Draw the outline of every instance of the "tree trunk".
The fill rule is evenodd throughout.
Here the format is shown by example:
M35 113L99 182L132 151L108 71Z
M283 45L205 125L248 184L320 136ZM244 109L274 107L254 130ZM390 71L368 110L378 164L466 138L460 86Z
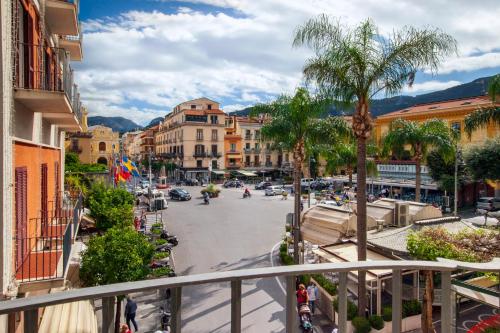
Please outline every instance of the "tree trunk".
M119 333L120 331L120 327L121 309L121 297L119 296L117 297L116 298L116 303L115 322L115 333Z
M301 236L300 231L301 199L301 185L300 183L302 171L302 167L304 160L304 142L300 141L295 147L294 152L294 190L295 194L294 201L294 230L293 234L294 246L294 264L299 264L299 241Z
M367 238L366 221L367 217L366 212L366 204L367 200L366 195L366 138L358 138L357 179L356 204L357 229L356 233L358 254L358 261L366 261L367 255ZM366 271L358 271L358 315L364 317L367 303L366 294Z
M347 169L348 174L349 178L349 182L348 184L349 188L352 188L353 180L353 170L352 168L348 166Z
M433 283L433 272L428 270L423 272L425 279L425 289L423 297L423 301L421 323L422 333L434 333L434 330L432 317L433 307L432 309L433 299L433 292L434 288Z
M356 230L358 259L360 261L366 261L367 244L367 237L366 222L367 218L366 205L366 141L371 137L372 119L368 107L368 98L361 95L354 114L352 128L357 140L357 191L356 195L357 207L356 211L357 223L357 232ZM366 271L358 271L358 314L364 317L367 303L366 292Z
M416 202L420 202L420 198L421 178L421 159L422 158L418 157L416 159L416 169L415 188L415 200Z

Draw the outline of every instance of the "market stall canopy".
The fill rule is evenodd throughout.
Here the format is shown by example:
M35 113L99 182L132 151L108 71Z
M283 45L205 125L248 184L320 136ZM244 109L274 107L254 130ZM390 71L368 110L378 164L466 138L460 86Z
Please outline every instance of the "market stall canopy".
M245 170L238 170L236 171L244 176L251 177L255 177L257 176L254 172Z
M211 172L217 175L225 175L226 173L225 171L221 170L212 170Z
M346 206L339 207L324 205L320 204L307 210L303 215L301 229L303 239L318 245L332 244L342 237L348 234L348 233L356 230L356 216L345 207ZM370 217L367 218L369 225L376 225L376 222Z

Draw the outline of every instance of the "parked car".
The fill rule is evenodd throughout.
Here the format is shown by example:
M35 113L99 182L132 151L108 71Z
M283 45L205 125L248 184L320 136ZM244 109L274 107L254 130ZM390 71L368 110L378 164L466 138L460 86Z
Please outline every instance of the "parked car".
M261 182L255 185L255 189L258 190L262 190L267 188L273 185L272 184L272 183L268 181L264 181L262 182Z
M284 190L283 186L271 186L265 189L265 194L266 196L270 196L281 195Z
M185 185L188 186L197 186L198 184L198 180L196 179L185 179L184 182Z
M146 192L144 195L145 199L145 201L148 205L150 208L150 210L160 210L167 209L168 207L168 203L163 192L155 189L151 191L151 193Z
M490 197L481 197L477 202L477 206L475 207L479 210L493 211L500 210L500 198Z
M150 185L150 184L148 180L142 180L140 185L141 185L142 188L145 189L151 186Z
M186 201L191 199L191 195L185 190L180 188L177 188L170 190L169 195L172 201L173 200Z
M227 180L223 185L224 188L234 187L235 188L239 188L243 186L244 185L242 181L238 180Z
M314 180L315 179L309 178L302 178L301 181L301 186L304 187L309 187L310 185Z

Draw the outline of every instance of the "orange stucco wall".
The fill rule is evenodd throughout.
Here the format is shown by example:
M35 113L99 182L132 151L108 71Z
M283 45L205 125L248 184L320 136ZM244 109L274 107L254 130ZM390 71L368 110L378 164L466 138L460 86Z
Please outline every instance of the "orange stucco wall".
M41 165L46 162L48 169L47 175L49 211L55 208L49 203L55 200L56 190L56 179L55 162L59 163L59 176L61 169L61 153L60 149L39 146L21 142L17 142L13 143L14 169L18 167L27 167L27 189L28 231L28 237L32 237L36 235L37 231L40 232L40 228L31 219L40 217L41 203ZM15 185L12 189L14 199L15 197ZM15 234L15 214L13 220L14 227L13 229ZM63 191L63 184L60 183L60 190ZM15 184L15 178L13 178L11 184ZM15 177L15 173L12 176Z

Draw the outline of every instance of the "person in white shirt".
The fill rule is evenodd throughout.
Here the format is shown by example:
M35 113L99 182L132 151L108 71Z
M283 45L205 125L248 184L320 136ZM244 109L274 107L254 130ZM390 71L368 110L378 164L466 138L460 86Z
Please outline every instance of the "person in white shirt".
M307 286L307 290L309 301L309 305L311 309L311 313L314 314L315 310L315 303L318 298L318 287L312 282L311 281L308 287Z

